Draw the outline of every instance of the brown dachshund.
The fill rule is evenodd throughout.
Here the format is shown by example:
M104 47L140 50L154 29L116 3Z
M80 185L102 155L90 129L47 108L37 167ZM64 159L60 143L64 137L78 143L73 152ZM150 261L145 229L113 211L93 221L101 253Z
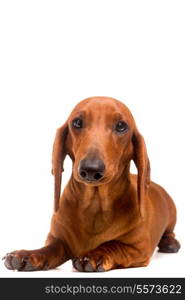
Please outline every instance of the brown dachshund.
M176 210L172 199L163 188L150 180L150 167L144 140L137 128L134 119L127 107L115 99L103 97L93 97L80 102L74 109L65 124L57 130L53 148L52 169L55 180L55 211L52 218L50 232L47 238L45 247L30 251L26 250L14 251L5 256L5 266L9 269L22 271L45 270L57 267L69 259L73 259L73 266L80 271L106 271L117 268L138 267L147 266L154 251L158 245L160 252L173 253L178 252L180 246L179 242L175 239L174 228L176 221ZM73 163L73 171L70 179L60 198L61 184L61 178L64 160L68 153ZM133 160L137 168L138 175L130 175L130 161Z

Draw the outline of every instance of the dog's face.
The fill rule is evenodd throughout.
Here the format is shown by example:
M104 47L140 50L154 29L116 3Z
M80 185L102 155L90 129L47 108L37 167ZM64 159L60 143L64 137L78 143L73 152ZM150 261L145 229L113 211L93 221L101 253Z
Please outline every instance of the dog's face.
M89 98L80 102L74 109L65 124L57 130L53 148L52 165L52 171L55 177L55 210L57 210L59 205L60 192L61 188L61 174L63 170L63 165L66 154L70 156L73 161L73 175L74 179L82 184L96 186L102 184L109 183L114 177L117 181L127 167L128 170L130 160L133 159L138 171L138 198L141 215L143 214L143 206L145 193L150 181L150 167L144 140L138 131L131 113L126 106L114 98L99 97ZM126 179L122 177L121 180Z
M81 102L75 107L68 120L68 133L67 142L68 150L74 162L73 173L76 180L88 185L98 185L106 183L119 176L123 173L123 169L127 166L133 155L133 149L132 138L135 125L132 116L127 107L117 100L110 98L91 98Z

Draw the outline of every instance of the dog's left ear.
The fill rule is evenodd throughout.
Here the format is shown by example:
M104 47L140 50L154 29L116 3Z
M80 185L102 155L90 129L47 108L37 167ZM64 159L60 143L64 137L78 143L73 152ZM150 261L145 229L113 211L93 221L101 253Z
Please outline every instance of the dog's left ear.
M64 171L63 166L64 160L67 154L66 143L67 136L68 132L68 128L67 121L64 125L57 129L55 138L54 140L52 158L52 173L54 176L54 201L55 199L54 205L54 209L55 213L58 209L61 190L62 171L63 172Z
M138 173L137 185L138 193L139 207L141 216L143 219L145 212L145 199L146 195L150 182L150 164L148 156L144 139L140 133L136 130L135 131L132 138L134 152L133 156L133 160L136 166Z

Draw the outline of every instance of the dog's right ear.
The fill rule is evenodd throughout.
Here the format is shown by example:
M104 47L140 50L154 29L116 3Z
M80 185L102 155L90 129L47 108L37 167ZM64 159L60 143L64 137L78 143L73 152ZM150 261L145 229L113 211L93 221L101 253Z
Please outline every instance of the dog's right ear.
M54 209L55 213L58 209L61 190L62 171L63 172L64 171L63 166L64 161L67 153L66 145L66 141L68 132L68 128L67 121L64 125L57 129L55 138L53 146L52 161L52 173L54 176Z

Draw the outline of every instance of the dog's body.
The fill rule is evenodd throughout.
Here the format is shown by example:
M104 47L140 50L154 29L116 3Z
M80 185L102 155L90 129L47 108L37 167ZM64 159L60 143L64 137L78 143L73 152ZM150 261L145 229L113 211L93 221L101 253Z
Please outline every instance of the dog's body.
M97 97L87 99L79 103L72 112L67 122L57 130L53 150L53 173L55 177L55 211L52 218L51 229L44 248L31 251L22 250L12 252L6 256L5 264L9 269L28 270L42 270L56 267L69 259L73 259L73 266L80 271L105 271L116 268L146 266L149 262L151 256L157 246L161 252L177 252L181 246L174 236L174 228L176 221L176 210L173 201L164 189L158 185L150 181L150 168L144 141L138 131L133 118L127 107L120 102L111 98ZM73 164L73 170L72 175L60 198L61 173L63 169L63 162L67 154L71 157ZM133 159L138 170L138 176L129 173L131 159Z

